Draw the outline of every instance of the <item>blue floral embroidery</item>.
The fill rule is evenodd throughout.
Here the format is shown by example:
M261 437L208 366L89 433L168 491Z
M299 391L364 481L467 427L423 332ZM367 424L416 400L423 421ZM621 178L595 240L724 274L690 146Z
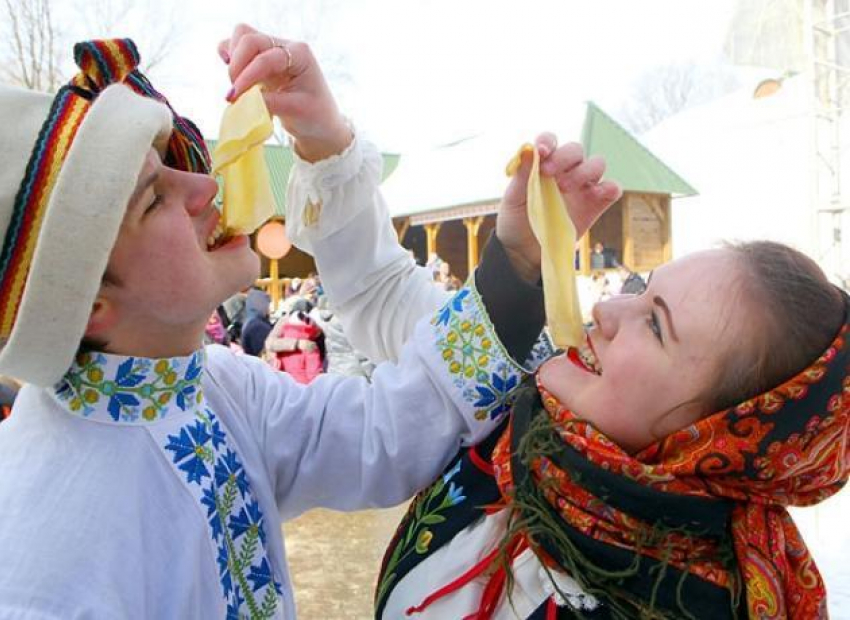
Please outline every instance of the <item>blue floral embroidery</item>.
M447 325L453 313L461 313L463 310L463 302L470 293L469 288L464 288L452 297L438 313L436 320L436 325Z
M494 420L508 411L511 392L518 386L525 370L511 360L496 336L477 293L473 288L467 287L458 292L437 314L432 321L435 332L436 345L456 387L465 401L475 408L475 418L479 420Z
M212 437L213 445L214 449L217 450L224 444L226 439L223 431L220 426L219 422L217 420L212 423L210 432Z
M247 532L257 531L262 542L265 542L265 535L262 522L263 518L258 505L255 501L247 504L247 510L244 506L236 517L231 517L229 524L231 534L234 541Z
M219 566L220 578L223 590L226 596L231 594L233 587L230 570L229 555L226 543L222 543L218 548L218 554L217 561Z
M271 582L272 578L270 567L266 559L264 558L259 566L252 566L249 574L248 579L254 582L254 589L258 590Z
M207 509L207 515L212 532L213 537L217 542L220 538L222 533L222 525L219 513L217 509L214 488L208 488L203 490L203 496L201 502Z
M200 420L196 420L194 424L188 427L181 428L179 436L168 435L169 442L164 449L174 452L173 462L179 465L179 469L188 473L188 482L201 484L202 478L211 476L204 461L209 459L210 452L206 445L211 437L205 426Z
M248 491L248 483L245 472L238 460L236 453L228 449L224 456L218 458L215 469L216 484L223 487L231 478L235 483L243 499Z
M510 404L509 400L510 394L519 384L519 379L518 375L505 372L501 374L495 372L491 374L490 380L487 384L474 386L480 398L473 404L476 407L488 409L490 418L494 419L509 410Z
M207 521L228 618L269 619L279 610L282 590L267 558L265 524L259 504L253 496L248 478L237 452L230 446L225 426L206 405L201 388L204 357L203 350L188 357L154 360L82 353L55 390L56 396L72 413L93 419L118 423L145 424L158 442L175 471L197 500ZM148 424L166 419L169 411L191 413L191 417L176 417L159 425Z
M544 333L536 341L528 358L523 365L531 372L536 371L542 363L550 358L554 355L555 350L549 337Z
M227 606L227 620L242 620L245 616L244 614L240 614L240 610L245 601L238 589L236 588L232 602Z
M457 505L467 498L463 494L463 487L457 487L454 482L451 482L447 494L446 499L451 506Z
M460 471L462 463L460 459L458 459L454 467L443 474L443 479L445 485L447 483Z
M435 483L415 497L408 510L409 519L399 533L397 542L383 572L383 575L377 589L376 602L380 602L387 593L390 586L395 582L397 566L412 553L423 555L427 553L434 535L430 527L445 521L448 510L466 500L463 487L458 485L452 480L461 470L462 462L459 457L454 466L443 474Z
M167 435L168 443L163 448L174 453L173 464L186 473L187 484L197 483L202 487L199 500L205 511L212 538L217 544L217 560L223 594L228 602L228 615L264 619L273 617L278 608L282 589L275 579L266 555L266 535L263 515L258 502L253 498L247 476L237 452L228 446L224 428L211 410L205 409L203 413L198 412L194 421L181 427L178 433Z
M155 422L167 414L173 401L182 412L196 407L200 401L201 396L199 387L203 365L203 351L198 351L188 358L152 359L118 356L107 356L101 353L82 353L56 387L56 395L73 412L88 417L99 411L105 412L112 421Z

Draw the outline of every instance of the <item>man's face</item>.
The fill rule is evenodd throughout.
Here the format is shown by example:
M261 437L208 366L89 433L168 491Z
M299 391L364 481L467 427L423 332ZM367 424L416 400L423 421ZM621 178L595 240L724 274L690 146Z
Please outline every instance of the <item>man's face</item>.
M208 241L221 217L212 202L217 192L216 182L207 175L183 172L165 167L152 149L141 172L108 263L108 273L117 284L105 286L103 290L119 315L119 329L153 337L172 340L183 353L196 347L210 313L227 297L251 284L258 275L259 261L246 236L239 236L215 250L208 250Z

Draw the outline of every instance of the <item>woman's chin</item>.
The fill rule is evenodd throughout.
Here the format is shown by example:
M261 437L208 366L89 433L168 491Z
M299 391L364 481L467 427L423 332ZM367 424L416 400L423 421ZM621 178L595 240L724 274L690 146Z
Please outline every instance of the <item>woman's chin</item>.
M575 396L592 382L599 380L599 376L574 359L569 354L565 353L549 359L540 367L539 374L540 384L564 406L571 409L575 404Z

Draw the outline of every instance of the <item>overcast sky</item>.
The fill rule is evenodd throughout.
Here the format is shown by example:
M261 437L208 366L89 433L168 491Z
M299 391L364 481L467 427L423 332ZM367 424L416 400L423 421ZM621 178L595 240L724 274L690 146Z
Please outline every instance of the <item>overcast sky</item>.
M135 36L142 45L147 32L169 19L178 20L178 40L164 67L155 70L151 78L181 112L195 119L208 137L215 137L229 86L225 70L215 52L216 43L240 21L274 30L282 37L312 40L317 55L329 68L332 86L344 111L384 150L401 152L445 143L508 125L536 131L548 128L572 132L572 119L565 121L584 100L591 99L610 109L621 104L637 76L654 67L686 61L709 64L718 60L735 0L297 0L293 2L235 2L220 0L184 0L176 4L162 0L147 0L158 5L158 11L137 10L117 28L115 34Z

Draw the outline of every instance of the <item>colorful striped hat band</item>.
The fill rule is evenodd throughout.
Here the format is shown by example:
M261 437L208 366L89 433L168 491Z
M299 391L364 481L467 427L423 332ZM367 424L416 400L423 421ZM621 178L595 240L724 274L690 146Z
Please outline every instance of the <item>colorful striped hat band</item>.
M193 123L177 114L166 100L137 69L140 58L135 44L130 39L113 39L79 43L74 46L75 61L81 70L70 82L59 90L39 133L15 199L10 221L0 254L0 338L7 340L15 323L45 212L63 164L71 148L78 129L98 94L110 84L123 83L137 93L166 104L172 112L173 128L164 157L164 164L180 170L208 173L210 169L210 158L201 134Z

